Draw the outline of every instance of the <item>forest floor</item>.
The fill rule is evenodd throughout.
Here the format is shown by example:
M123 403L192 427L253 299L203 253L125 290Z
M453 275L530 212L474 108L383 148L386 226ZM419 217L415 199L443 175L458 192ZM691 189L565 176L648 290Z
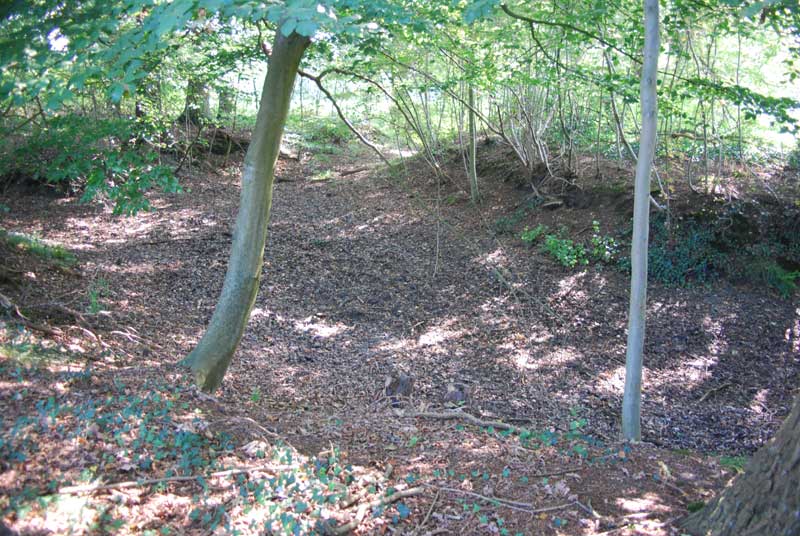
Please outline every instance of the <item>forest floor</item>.
M691 288L650 287L643 401L643 443L631 447L617 442L625 356L628 277L615 267L598 265L569 270L512 236L494 233L493 222L520 209L527 195L494 175L487 157L483 205L474 208L452 178L435 178L417 162L392 175L364 155L345 154L280 161L261 290L241 345L221 390L212 398L196 392L178 361L194 347L210 317L224 277L238 199L239 165L194 167L181 177L185 194L150 196L156 211L119 219L103 203L77 204L76 199L17 191L0 200L11 208L1 225L61 246L76 258L34 257L30 247L0 246L0 296L20 307L0 323L0 502L5 523L23 534L74 533L219 534L275 533L446 534L679 534L675 521L720 490L748 456L775 432L796 394L800 369L800 305L764 289L722 282ZM607 230L626 218L616 193L523 214L525 224L563 225L577 237L596 220ZM395 401L383 395L386 380L402 373L415 379L410 397ZM448 385L464 386L468 402L458 409L445 404ZM609 167L602 172L613 181L630 184L631 169Z

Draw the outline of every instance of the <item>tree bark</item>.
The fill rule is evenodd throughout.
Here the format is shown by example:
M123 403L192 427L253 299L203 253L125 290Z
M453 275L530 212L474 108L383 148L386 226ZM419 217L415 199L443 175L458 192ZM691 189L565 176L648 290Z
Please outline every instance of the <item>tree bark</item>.
M743 474L737 477L713 500L701 510L687 517L682 524L683 529L694 535L737 536L771 535L776 536L795 536L800 534L800 396L795 401L792 410L775 437L758 451L746 466Z
M271 207L275 164L279 154L282 135L289 108L293 86L301 59L310 42L309 38L293 33L287 38L277 31L263 88L255 129L244 162L239 212L237 216L229 263L222 290L209 326L202 339L183 362L190 367L197 385L206 392L213 392L219 387L241 338L257 294L261 275Z
M642 126L635 180L633 233L631 251L632 272L627 345L625 382L622 411L622 435L624 440L637 441L641 439L640 415L643 353L645 330L649 220L650 175L655 152L657 125L657 68L659 49L659 0L645 0L644 9L645 43L640 89L642 114Z
M190 78L187 84L185 105L184 110L177 122L188 122L197 126L202 125L210 121L211 117L209 87L204 83Z

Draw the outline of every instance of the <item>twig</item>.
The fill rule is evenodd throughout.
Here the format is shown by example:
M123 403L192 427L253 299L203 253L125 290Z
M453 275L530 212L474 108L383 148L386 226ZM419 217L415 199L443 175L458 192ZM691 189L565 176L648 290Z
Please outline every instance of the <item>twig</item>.
M440 488L436 493L430 506L424 518L417 526L413 532L411 536L416 536L422 528L426 525L437 503L441 493Z
M450 412L414 412L403 415L404 417L437 419L444 420L465 420L474 425L480 427L491 427L502 430L509 430L513 432L524 430L524 429L499 421L485 421L478 418L471 414L460 411L454 411Z
M365 137L347 118L334 97L323 85L322 78L329 72L324 72L319 75L315 76L298 68L298 74L303 77L308 79L315 83L320 91L324 94L334 108L340 119L344 122L346 126L359 140L363 144L368 147L388 166L392 164L376 145Z
M573 505L573 502L548 507L534 508L534 505L530 503L524 503L501 498L482 495L474 492L449 487L435 486L440 490L469 496L477 498L498 506L502 506L514 510L516 510L531 514L536 514L564 509Z
M279 439L282 437L277 433L268 429L261 425L253 419L248 417L238 416L240 417L230 417L226 419L222 419L216 422L224 422L228 421L241 422L247 423L253 426L266 435L270 437Z
M29 328L34 330L39 331L51 336L56 336L64 334L60 330L54 329L47 326L35 323L27 319L21 312L16 304L9 298L0 292L0 309L6 310L10 314L17 317L17 321Z
M417 487L397 492L388 497L380 497L371 501L360 504L355 518L346 524L338 526L333 530L333 534L337 535L346 534L354 530L358 527L370 508L374 508L390 504L398 500L420 494L424 491L422 487Z
M358 173L370 169L367 167L360 167L353 169L339 172L339 177L343 177Z
M178 174L182 169L192 149L197 142L203 130L204 125L200 124L196 135L194 139L187 147L183 157L175 169L173 173Z
M530 475L530 478L542 478L580 472L585 469L582 467L577 467L551 472L545 473L541 473Z
M72 495L88 493L93 493L101 490L120 489L145 486L155 484L171 482L195 481L201 478L218 478L259 471L266 471L270 469L274 469L274 466L258 466L252 467L237 468L218 472L206 475L178 476L128 481L106 484L95 484L79 486L73 486L61 488L55 495Z
M699 399L698 403L704 402L707 398L716 393L720 391L733 385L730 381L717 387L710 389Z
M591 506L591 502L584 504L578 500L574 500L574 504L588 513L588 514L597 519L601 519L603 517Z

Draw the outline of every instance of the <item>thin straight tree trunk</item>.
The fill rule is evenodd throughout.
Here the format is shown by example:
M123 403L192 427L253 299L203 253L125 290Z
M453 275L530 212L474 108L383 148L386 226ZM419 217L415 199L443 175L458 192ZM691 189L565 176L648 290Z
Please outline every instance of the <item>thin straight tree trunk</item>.
M650 175L655 152L657 126L657 68L659 49L659 0L644 0L645 46L640 88L642 117L642 126L635 181L633 234L631 250L632 273L626 360L626 370L622 414L622 435L625 440L636 441L641 440L641 427L640 420L642 373L646 305Z
M471 199L472 203L478 203L480 195L478 187L477 166L477 152L476 125L474 107L474 87L469 83L468 90L469 109L468 112L468 123L470 142L469 153L470 151L469 162L470 185Z
M219 387L241 338L257 295L262 269L271 206L275 164L279 154L281 139L290 104L292 90L301 58L310 42L309 38L293 33L287 38L277 31L263 88L255 129L244 162L239 212L237 216L229 263L222 290L209 326L203 338L184 361L191 369L197 384L203 391L212 392Z

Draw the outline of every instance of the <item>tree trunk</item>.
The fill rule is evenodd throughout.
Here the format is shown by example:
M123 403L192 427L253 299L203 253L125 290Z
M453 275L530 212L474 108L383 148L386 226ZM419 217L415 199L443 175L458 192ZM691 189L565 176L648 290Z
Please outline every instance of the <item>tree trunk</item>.
M743 474L737 477L713 500L701 510L689 516L682 524L683 529L695 535L736 536L795 536L800 534L800 397L797 397L791 412L774 438L757 452L747 465Z
M197 385L206 392L213 392L219 387L243 333L258 291L271 206L275 164L279 154L282 135L289 108L293 86L301 58L311 39L293 33L287 38L277 31L263 88L255 129L244 162L239 212L237 216L229 263L222 290L208 329L197 346L184 361L192 370Z
M177 122L188 122L194 125L201 125L207 123L211 119L210 100L210 95L208 86L204 83L196 80L190 79L187 84L185 105L184 110Z
M229 123L232 119L235 113L235 93L233 89L225 88L219 91L219 98L217 116L217 120L222 123Z
M626 360L626 368L622 415L622 435L625 440L636 441L641 440L640 415L643 353L645 329L649 219L650 174L655 151L657 124L657 68L659 49L659 0L645 0L644 6L645 34L644 59L640 87L642 115L642 125L639 152L635 180L633 234L631 250L632 273Z
M468 100L469 104L468 117L468 124L470 140L469 153L469 166L471 199L472 203L478 203L480 197L478 185L477 168L477 152L476 127L474 107L474 89L470 83L468 90Z

